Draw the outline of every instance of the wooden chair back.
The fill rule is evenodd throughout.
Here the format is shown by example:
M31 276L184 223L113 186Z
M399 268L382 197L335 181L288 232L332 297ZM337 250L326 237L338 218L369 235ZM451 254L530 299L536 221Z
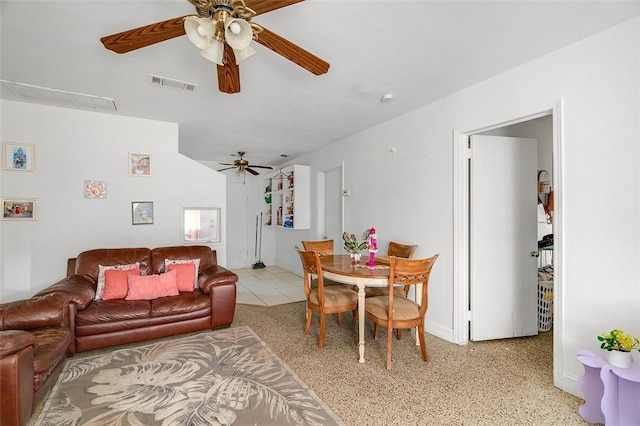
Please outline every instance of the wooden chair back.
M387 256L391 257L392 256L403 258L412 258L418 246L416 245L409 245L390 241L388 247Z
M301 241L305 251L316 251L320 256L333 255L334 253L334 240L329 240L307 241Z

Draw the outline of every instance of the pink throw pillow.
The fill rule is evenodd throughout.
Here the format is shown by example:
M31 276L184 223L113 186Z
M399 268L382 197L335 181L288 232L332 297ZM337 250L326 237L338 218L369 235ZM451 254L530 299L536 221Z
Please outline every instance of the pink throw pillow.
M184 263L182 264L169 264L167 271L175 270L177 275L176 282L177 280L177 287L179 291L187 291L192 292L195 287L194 279L195 271L195 263Z
M125 270L109 269L104 272L105 280L102 298L104 300L123 299L127 296L128 290L128 275L140 275L140 270L138 269Z
M168 271L168 266L172 264L194 264L195 266L193 277L193 288L199 288L198 281L198 274L200 261L199 257L195 259L165 259L164 263L165 271Z
M167 296L175 296L179 294L176 279L176 270L158 275L139 276L133 275L128 276L128 293L125 300L150 300Z
M96 289L95 300L100 300L104 291L104 286L105 280L104 275L106 270L116 269L119 270L124 270L139 269L139 262L133 264L119 265L114 265L108 266L98 265L99 271L97 285Z

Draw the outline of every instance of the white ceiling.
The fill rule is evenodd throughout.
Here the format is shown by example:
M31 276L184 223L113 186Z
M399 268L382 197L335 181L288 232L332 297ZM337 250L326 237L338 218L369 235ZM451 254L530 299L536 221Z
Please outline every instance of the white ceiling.
M100 42L102 36L195 12L188 0L72 1L0 0L1 79L22 83L116 99L117 114L179 123L180 152L202 162L229 162L231 153L242 150L253 164L277 165L285 160L280 154L298 156L402 114L632 18L640 15L640 1L518 1L399 1L309 0L255 17L254 21L331 63L328 74L316 76L256 43L252 43L259 53L240 65L241 93L232 95L218 92L215 65L202 58L185 36L121 55L106 50ZM148 73L199 84L195 93L150 85ZM24 100L2 85L0 95L4 99ZM381 103L384 93L393 93L393 102Z

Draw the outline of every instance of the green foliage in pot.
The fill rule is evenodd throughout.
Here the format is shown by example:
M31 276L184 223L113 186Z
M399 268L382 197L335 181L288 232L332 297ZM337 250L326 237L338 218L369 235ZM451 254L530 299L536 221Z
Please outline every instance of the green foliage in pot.
M362 242L359 242L355 235L344 232L342 236L344 243L344 248L347 252L352 253L359 253L363 250L367 248L368 244L369 232L369 228L362 234Z

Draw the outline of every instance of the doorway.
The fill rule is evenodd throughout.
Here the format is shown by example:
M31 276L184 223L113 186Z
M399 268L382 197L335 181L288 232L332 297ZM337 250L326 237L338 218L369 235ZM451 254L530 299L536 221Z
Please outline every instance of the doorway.
M318 173L318 215L317 232L320 239L333 239L336 247L340 246L342 239L344 213L343 208L342 189L343 185L343 169L344 163L342 165L326 169Z
M493 119L480 124L476 127L454 132L454 313L453 336L456 343L465 344L469 341L470 317L470 249L470 214L469 191L470 174L468 168L468 140L470 136L549 116L552 123L552 161L555 208L554 217L554 261L555 273L553 303L554 307L553 328L553 374L554 384L558 387L562 388L563 355L561 342L563 338L562 320L562 255L563 251L562 238L562 154L561 124L561 100L555 100L537 106L507 114L501 119Z

